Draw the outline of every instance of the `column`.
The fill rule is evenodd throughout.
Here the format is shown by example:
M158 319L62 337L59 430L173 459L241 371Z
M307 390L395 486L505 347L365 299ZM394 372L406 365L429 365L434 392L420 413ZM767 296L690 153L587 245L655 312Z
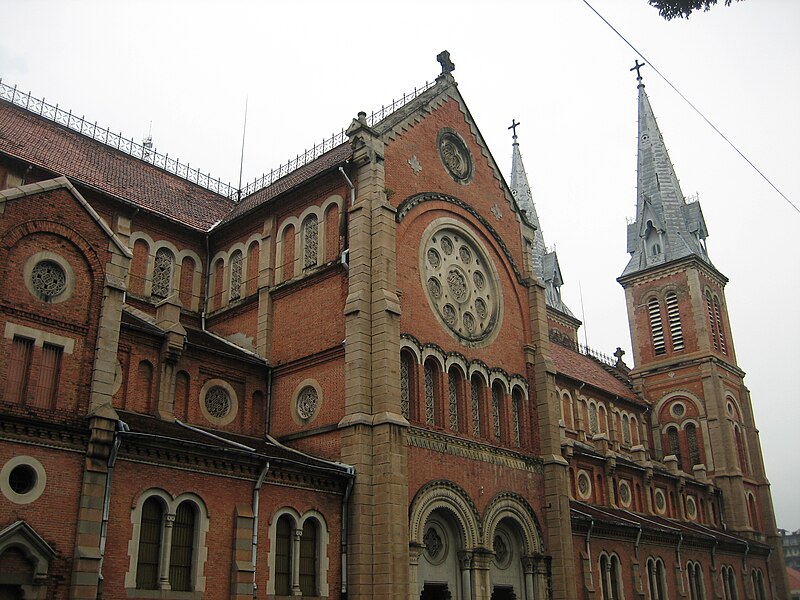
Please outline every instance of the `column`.
M468 551L462 551L458 553L459 563L461 571L461 596L462 600L472 600L472 587L471 582L472 572L472 553Z
M169 579L170 555L171 544L175 514L169 513L165 515L162 542L160 547L159 568L159 589L166 590L170 590L171 586Z

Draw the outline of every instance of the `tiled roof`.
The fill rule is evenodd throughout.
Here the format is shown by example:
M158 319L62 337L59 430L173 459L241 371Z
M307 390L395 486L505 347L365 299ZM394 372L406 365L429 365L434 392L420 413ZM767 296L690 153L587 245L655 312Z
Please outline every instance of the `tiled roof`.
M580 501L570 500L572 519L591 519L604 522L619 527L641 528L645 530L676 534L701 540L714 541L730 544L738 544L752 548L757 547L764 549L769 548L765 544L752 540L745 539L730 533L696 523L680 521L654 515L643 515L626 510L616 509L611 507L591 505Z
M578 381L584 382L608 393L638 404L642 404L633 391L612 375L600 364L594 359L578 352L567 348L557 343L551 343L551 349L552 355L559 373Z
M229 223L281 194L286 191L307 181L330 168L342 165L352 157L352 148L349 141L334 148L305 165L289 173L272 184L257 191L244 198L236 204L235 208L223 219L221 224Z
M797 570L790 567L786 567L787 576L789 584L790 590L794 592L800 590L800 571Z
M175 421L165 421L148 415L118 410L119 417L128 427L131 434L143 434L172 444L182 442L195 446L218 450L227 449L235 451L249 452L273 460L296 463L310 467L320 467L329 470L333 468L344 473L347 468L343 465L308 455L264 439L214 430L207 430L194 426L186 427Z
M177 176L7 102L0 100L0 151L87 186L94 187L175 221L205 231L231 211L234 206L233 201Z

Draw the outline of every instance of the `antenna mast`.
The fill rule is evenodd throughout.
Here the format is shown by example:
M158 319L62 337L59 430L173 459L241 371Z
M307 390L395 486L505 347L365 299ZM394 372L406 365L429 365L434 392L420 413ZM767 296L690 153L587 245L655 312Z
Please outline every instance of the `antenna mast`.
M243 161L245 145L245 139L247 119L249 96L246 98L243 129L242 142L241 156L240 161L240 169L238 186L237 195L237 200L241 200L242 178L243 165Z

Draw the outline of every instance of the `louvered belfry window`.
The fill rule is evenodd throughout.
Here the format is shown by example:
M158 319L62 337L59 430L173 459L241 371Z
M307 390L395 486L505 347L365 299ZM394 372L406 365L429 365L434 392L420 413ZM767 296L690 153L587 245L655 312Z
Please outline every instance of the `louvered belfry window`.
M154 261L151 295L155 297L166 298L171 292L172 275L175 259L173 254L168 248L160 248L156 253Z
M664 354L666 350L662 318L659 302L655 297L648 301L648 311L650 322L654 351L656 355Z
M195 510L189 502L182 502L177 509L173 526L170 562L169 580L173 591L192 591L192 566L195 526Z
M721 316L721 311L719 299L714 295L713 303L714 317L717 335L719 339L719 348L722 353L727 354L724 332Z
M291 557L292 535L293 524L289 517L283 516L278 519L276 534L275 565L275 595L287 596L291 594Z
M162 540L162 523L164 514L163 507L159 499L155 498L148 498L142 508L136 576L136 589L158 589L158 574L161 544Z
M667 314L673 351L680 351L684 349L684 343L681 323L677 295L674 293L668 293L666 296L666 302Z
M302 536L300 542L299 584L303 596L317 596L317 527L314 521L309 519L304 523Z
M718 335L717 333L716 322L714 315L714 311L712 299L710 292L706 291L706 302L709 322L710 332L713 344L714 350L719 350Z

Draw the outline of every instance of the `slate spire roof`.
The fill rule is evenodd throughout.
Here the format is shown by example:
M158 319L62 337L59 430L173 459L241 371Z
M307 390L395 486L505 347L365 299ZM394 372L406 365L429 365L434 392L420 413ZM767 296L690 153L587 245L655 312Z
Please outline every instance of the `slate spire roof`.
M627 232L627 249L632 257L621 275L625 276L682 258L694 255L711 266L704 241L708 234L699 202L687 202L680 188L679 182L659 129L643 83L638 84L638 154L637 177L637 205L635 222L629 224Z
M570 316L574 316L561 299L560 287L563 283L562 276L555 251L547 251L531 190L523 163L515 129L513 137L512 166L510 185L513 194L520 209L524 211L529 222L536 228L532 250L532 263L534 272L542 281L545 287L546 304Z

